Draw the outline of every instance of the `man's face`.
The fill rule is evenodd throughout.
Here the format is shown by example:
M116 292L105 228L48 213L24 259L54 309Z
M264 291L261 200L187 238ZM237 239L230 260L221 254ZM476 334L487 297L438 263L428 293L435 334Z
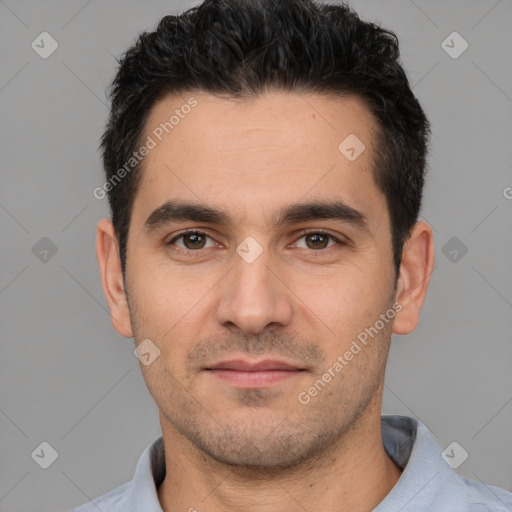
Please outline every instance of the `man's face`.
M135 199L128 240L126 285L129 298L131 324L137 345L147 338L159 348L161 354L149 365L140 364L146 384L160 411L163 431L176 431L214 459L236 465L271 467L287 467L319 453L337 440L365 411L380 415L380 395L391 333L390 321L363 345L356 336L374 324L395 303L390 222L384 195L378 190L372 178L375 120L358 97L331 99L314 95L304 97L282 92L244 103L216 98L207 94L193 94L198 106L182 109L189 96L162 99L152 110L143 140L149 135L157 143L145 158L142 182ZM167 202L180 202L223 211L226 219L171 220L168 210L153 213ZM287 222L277 222L287 208L314 202L343 203L347 208L337 210L345 215L326 218L318 217L319 210L309 209L310 216L288 216ZM172 116L178 108L183 116L159 142L154 130ZM352 133L367 147L355 160L360 147L338 147ZM352 347L355 339L361 350L339 367L334 364ZM259 367L243 367L261 362L266 371L253 371ZM316 393L307 391L320 379ZM187 229L199 232L178 237ZM331 378L321 377L330 369Z

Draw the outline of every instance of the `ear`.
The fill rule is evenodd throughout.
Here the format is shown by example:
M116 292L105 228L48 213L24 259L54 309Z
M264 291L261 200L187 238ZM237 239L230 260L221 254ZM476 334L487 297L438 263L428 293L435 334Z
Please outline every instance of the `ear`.
M117 241L113 225L110 219L104 218L98 224L97 229L96 252L101 275L102 286L104 291L110 312L111 321L114 328L121 336L128 338L133 337L133 335L127 299L124 287L120 258Z
M399 275L397 285L396 301L402 306L395 318L393 325L393 334L407 334L413 331L419 322L420 314L427 292L434 265L435 256L433 235L431 227L426 222L417 222L412 229L411 235L404 245Z

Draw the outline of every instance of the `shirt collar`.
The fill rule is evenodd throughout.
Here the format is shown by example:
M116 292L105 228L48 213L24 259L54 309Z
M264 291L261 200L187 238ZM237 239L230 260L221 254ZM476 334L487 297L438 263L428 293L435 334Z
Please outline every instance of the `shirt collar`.
M165 454L164 449L163 436L160 436L151 443L145 450L141 456L137 465L134 476L125 499L124 508L127 512L136 512L142 510L146 512L163 512L158 499L157 489L164 479L166 470L165 465Z
M469 507L469 501L464 487L459 477L441 456L441 450L428 429L422 422L409 417L385 415L381 417L381 428L384 447L389 455L403 471L399 480L383 501L375 508L373 512L425 512L430 511L443 512L466 511Z

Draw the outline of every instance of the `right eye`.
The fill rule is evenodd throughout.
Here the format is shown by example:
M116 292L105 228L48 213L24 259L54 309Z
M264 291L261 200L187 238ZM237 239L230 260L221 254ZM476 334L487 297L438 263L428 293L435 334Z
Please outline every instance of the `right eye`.
M215 243L209 247L204 246L206 239L209 238L212 240L210 236L203 232L196 230L187 230L172 238L170 241L165 244L168 247L175 245L179 248L178 252L184 253L197 252L202 249L207 249L215 246ZM176 245L176 241L182 239L184 246Z

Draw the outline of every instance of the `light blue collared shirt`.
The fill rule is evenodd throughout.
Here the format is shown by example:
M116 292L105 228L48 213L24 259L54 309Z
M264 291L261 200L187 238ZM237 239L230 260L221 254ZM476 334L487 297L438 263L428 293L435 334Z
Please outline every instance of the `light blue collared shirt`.
M441 455L441 449L434 440L426 426L421 422L409 417L392 415L384 415L381 419L383 444L388 454L403 471L399 480L383 501L372 512L512 512L512 493L494 486L490 486L458 476ZM157 489L165 477L165 461L163 439L161 435L147 447L139 459L133 479L92 502L74 509L69 512L162 512L157 493Z

